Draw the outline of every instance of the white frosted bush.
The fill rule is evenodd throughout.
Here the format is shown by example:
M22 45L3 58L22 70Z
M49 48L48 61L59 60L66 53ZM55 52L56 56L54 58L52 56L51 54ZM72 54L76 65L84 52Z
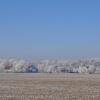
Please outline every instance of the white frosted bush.
M50 73L54 73L57 72L57 66L53 65L48 65L50 66L46 66L44 70L44 72Z
M88 69L84 66L79 66L79 68L78 72L81 73L88 73Z
M0 72L4 72L6 69L10 69L7 67L10 67L9 64L8 60L1 60L0 63Z
M20 61L14 61L13 64L13 68L11 69L13 73L14 72L25 72L26 68L28 67L27 63L23 60L18 60Z
M88 69L88 73L91 74L95 73L96 71L96 67L92 65L90 65Z
M38 72L41 73L45 72L46 66L45 64L37 64Z
M96 74L100 74L100 67L96 67L96 71L95 72Z

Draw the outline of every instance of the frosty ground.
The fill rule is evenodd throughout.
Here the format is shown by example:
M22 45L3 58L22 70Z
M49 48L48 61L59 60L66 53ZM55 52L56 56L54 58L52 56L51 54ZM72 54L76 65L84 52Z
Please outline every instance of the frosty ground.
M52 74L48 73L0 73L0 100L100 100L100 75L98 74L71 74L65 73L67 74L61 73L56 73Z

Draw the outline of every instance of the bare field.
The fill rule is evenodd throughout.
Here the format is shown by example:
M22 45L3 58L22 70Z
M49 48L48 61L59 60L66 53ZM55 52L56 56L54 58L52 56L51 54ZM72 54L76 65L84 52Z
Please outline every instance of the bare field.
M0 76L0 100L100 100L100 75L94 75L96 74L91 75L87 74L88 75L76 74L39 74L19 73L4 73L6 74L1 73Z

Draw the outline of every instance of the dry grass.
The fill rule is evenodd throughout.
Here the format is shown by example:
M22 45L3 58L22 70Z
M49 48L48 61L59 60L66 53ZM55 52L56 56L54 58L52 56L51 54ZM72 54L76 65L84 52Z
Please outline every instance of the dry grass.
M5 74L0 74L0 100L100 100L100 76L98 75L86 75L68 74L24 74L26 73L20 74L19 73L13 74L7 73Z

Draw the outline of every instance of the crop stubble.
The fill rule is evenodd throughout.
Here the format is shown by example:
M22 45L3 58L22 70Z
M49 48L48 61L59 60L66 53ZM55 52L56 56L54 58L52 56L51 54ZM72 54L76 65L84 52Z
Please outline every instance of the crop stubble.
M4 74L0 74L0 100L100 100L100 75L94 75L96 74L91 75L81 74L39 74L19 73L6 73Z

